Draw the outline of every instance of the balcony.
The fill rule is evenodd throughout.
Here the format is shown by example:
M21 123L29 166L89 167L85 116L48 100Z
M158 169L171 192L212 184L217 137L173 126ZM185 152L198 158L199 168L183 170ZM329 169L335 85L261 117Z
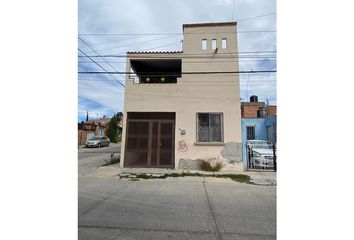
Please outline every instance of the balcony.
M181 59L131 59L130 61L132 70L136 75L138 79L137 83L142 84L177 84L177 78L181 78L181 69L182 63Z

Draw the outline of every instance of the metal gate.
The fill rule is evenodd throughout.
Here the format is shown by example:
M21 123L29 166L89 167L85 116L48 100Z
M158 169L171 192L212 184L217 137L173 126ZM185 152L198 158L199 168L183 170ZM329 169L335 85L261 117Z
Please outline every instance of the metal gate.
M174 135L175 129L174 124L174 120L165 120L155 119L153 120L128 120L127 131L125 161L124 162L126 167L151 167L174 168Z
M272 152L271 154L267 153L260 148L252 148L252 145L246 145L246 150L247 166L248 170L272 171L276 171L276 150L274 145L272 145Z

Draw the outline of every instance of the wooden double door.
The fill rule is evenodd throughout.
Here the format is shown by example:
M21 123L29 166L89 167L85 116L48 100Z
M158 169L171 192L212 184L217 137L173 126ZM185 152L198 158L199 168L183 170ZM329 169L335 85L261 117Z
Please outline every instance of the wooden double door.
M159 119L144 120L128 119L127 124L127 131L124 166L127 167L151 167L174 168L174 152L175 120L157 120Z

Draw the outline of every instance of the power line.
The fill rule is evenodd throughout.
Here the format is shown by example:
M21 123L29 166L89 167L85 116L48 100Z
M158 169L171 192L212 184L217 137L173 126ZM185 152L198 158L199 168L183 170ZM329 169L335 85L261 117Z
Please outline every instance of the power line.
M227 79L229 80L222 80L208 79L204 79L200 81L196 80L186 80L182 83L202 83L200 82L211 84L213 83L218 84L228 82L235 82L235 80ZM275 82L278 80L274 79L266 79L264 80L256 79L254 80L240 80L240 83L247 82ZM99 79L78 79L78 81L102 81ZM233 76L231 75L230 75L228 76Z
M257 53L255 54L260 53L275 53L278 51L274 50L264 50L260 51L246 51L230 52L221 52L217 53L218 55L229 54L250 54ZM213 54L215 53L183 53L183 55L208 55Z
M87 112L92 114L90 115L95 114L99 116L103 115L102 116L102 117L104 116L108 117L112 115L111 114L107 114L109 113L103 111L101 112L97 112L94 110L79 109L78 113L85 113ZM107 110L110 111L115 112L119 112L119 110L115 111L116 110Z
M129 93L133 93L140 94L145 92L145 90L127 91L120 91L122 90L113 91L105 89L97 88L84 88L82 87L79 89L93 91L97 92L112 93L125 93L123 92ZM215 94L220 93L225 93L225 91L223 90L216 90L198 89L197 91L192 89L188 90L185 90L182 92L187 93L211 93ZM276 84L251 84L253 85L248 85L248 87L272 87ZM238 86L242 87L246 87L246 85L230 84L226 85L219 85L222 86L231 86L238 87ZM164 93L174 93L177 91L173 89L171 90L164 90Z
M144 51L156 49L168 46L178 45L176 44L181 43L181 41L177 41L179 42L175 42L164 45L162 45L155 47L145 49L137 50L138 51ZM124 53L117 53L120 54L126 54ZM102 51L104 50L99 50Z
M118 83L122 86L124 87L126 86L119 81L113 76L107 72L108 71L101 66L101 65L94 61L91 57L87 55L79 48L78 49L78 50L92 61L107 73Z
M100 113L96 111L98 110L95 110L95 108L91 106L87 106L80 104L78 104L79 110L81 106L81 110L82 109L86 111L91 112ZM112 111L116 111L117 110L112 110L112 108L108 107L106 107Z
M141 43L152 42L150 41L155 41L167 38L179 36L181 34L176 35L175 33L174 35L170 35L158 38L151 39L138 42L126 44L111 48L101 49L98 51L104 51L111 50L127 46L134 45ZM246 21L252 19L266 16L271 15L276 13L268 13L270 14L265 14L248 18L244 19L238 20L238 22L241 21ZM197 33L198 33L199 30L195 30L188 33L186 34L190 34L194 32ZM129 41L132 39L127 39L129 40L125 40L125 41ZM240 32L242 32L241 30ZM105 42L104 44L106 44Z
M144 91L112 91L105 89L98 89L86 88L82 88L83 91L90 91L108 93L113 93L117 94L124 93L131 93L140 94L146 92ZM186 93L194 95L194 93L203 93L218 94L222 94L226 92L224 91L202 90L194 91L196 90L192 90L188 91L184 91L184 93ZM259 85L253 84L255 85L249 85L248 87L259 87L274 88L275 85L273 84L265 84ZM248 86L245 85L239 85L235 84L233 85L229 84L231 85L222 85L224 86L237 87L241 87L243 88ZM176 92L175 90L170 90L172 91L164 91L164 93L170 93L172 94Z
M77 35L88 35L86 36L93 35L115 35L119 36L124 35L165 35L177 35L196 34L218 34L229 33L233 33L235 34L236 32L190 32L188 33L80 33ZM277 31L275 30L251 30L249 31L237 31L238 34L239 33L273 33Z
M170 44L163 45L156 47L150 48L139 50L137 51L145 51L159 48L169 46L176 45L177 43L181 43L181 41L177 41L179 42L170 43Z
M160 52L158 51L146 52L144 51L163 47L168 45L163 45L165 46L160 46L148 49L135 51L124 53L113 54L103 55L97 54L99 55L92 55L89 57L98 57L102 58L104 57L109 58L118 57L125 58L129 56L129 54L133 55L140 54L144 54L144 58L179 58L177 59L184 58L200 58L199 56L207 57L220 58L225 58L225 56L228 58L274 58L277 56L271 55L263 55L266 54L276 54L277 52L276 50L260 51L248 51L230 52L232 51L226 52L220 52L216 54L214 53L184 53L181 51L164 51ZM153 56L148 54L162 54L170 52L173 54L178 54L183 55L178 57L164 56ZM236 55L238 56L232 56L232 54ZM85 56L78 56L79 58ZM178 43L177 41L172 44Z
M82 38L78 37L81 41L85 44L98 55L100 56L100 54L92 48L89 44L85 42ZM102 57L100 58L104 60L103 61L109 65L114 71L119 71L116 69L109 63L103 58ZM124 78L124 77L122 74L121 76ZM116 80L118 81L117 78Z
M243 59L238 59L233 60L218 60L217 63L228 62L235 62L233 63L242 62L251 62L268 61L276 61L276 59L265 59L255 60L249 59L251 60ZM211 63L209 62L215 63L215 61L186 61L182 63L184 64L188 64L201 63ZM126 63L126 61L108 61L111 63ZM91 61L77 61L80 63L91 63ZM104 63L101 61L96 61L96 62L100 63Z
M277 53L277 51L275 50L265 50L263 51L247 51L229 52L221 52L217 53L217 55L234 54L243 54L247 55L252 54L258 54L273 53ZM208 53L184 53L181 51L174 51L178 54L181 54L185 56L194 55L205 55L203 56L212 55L216 55L212 52ZM128 53L137 53L142 52L147 50L138 50L136 51L128 51ZM109 56L114 56L125 55L126 53L126 52L124 53L119 53L116 55L108 55ZM180 43L178 42L174 42L173 44ZM155 51L154 51L150 53L155 53ZM103 56L107 56L107 55L103 55ZM159 47L154 47L157 48ZM169 51L164 51L167 52ZM150 52L146 53L147 54ZM97 57L99 57L98 55Z
M80 109L90 112L89 113L91 112L92 114L92 112L97 113L103 113L103 111L98 112L98 111L93 108L84 106L82 107L85 107ZM113 109L108 107L108 109L112 111L117 111L115 110L111 110Z
M180 35L169 35L167 36L162 37L158 38L157 38L141 41L137 43L134 43L122 45L120 47L128 46L131 45L135 45L139 43L144 43L148 42L153 41L164 39L172 37L180 37ZM112 48L108 49L104 49L100 51L102 51L115 49L116 48ZM193 30L189 32L197 32L200 30L196 29L198 30ZM136 38L137 37L133 38L136 39Z
M238 54L245 55L242 57L250 56L254 56L249 54L274 54L278 52L274 50L270 50L268 51L251 51L231 52L220 52L216 54L219 55L223 55ZM125 57L127 52L131 54L138 53L136 54L142 53L146 54L153 53L160 53L157 51L153 51L145 53L148 50L159 48L167 46L174 45L178 43L180 43L180 41L176 42L174 42L170 44L164 45L159 46L147 49L132 51L128 51L123 53L118 53L115 55L102 55L105 56L119 56L124 55ZM176 54L181 54L184 56L206 56L210 55L215 56L215 53L184 53L181 51L174 51L178 53ZM260 56L258 55L253 55L256 56ZM169 52L167 51L166 51L164 52Z
M219 58L275 58L276 51L258 51L250 52L252 51L244 52L231 52L207 53L184 53L181 51L153 51L147 52L144 50L139 51L129 51L125 53L114 54L98 55L90 55L90 57L109 58L125 58L129 57L133 58L137 56L131 56L134 55L143 55L140 57L149 58L175 58L180 59L185 58L202 58L206 57ZM164 56L157 56L152 54L161 54ZM77 56L80 57L85 57L83 56Z
M195 83L183 82L183 86L199 86L197 90L193 89L186 89L194 92L198 92L199 90L203 91L208 89L208 86L215 85L222 87L225 86L247 86L245 82L241 82L241 83L236 81L232 82L230 81L228 82L222 82L211 84L204 85L200 84L203 82L197 83ZM122 89L113 89L108 87L102 86L93 86L81 85L78 90L83 89L104 90L112 90L116 92L121 91L126 91ZM176 87L176 83L135 83L132 85L149 86L167 86L171 86L175 85ZM277 85L277 82L253 82L248 84L250 86L264 86ZM175 89L164 89L164 91L171 91L173 92L177 90ZM216 89L212 89L211 91L213 92L217 92L220 90ZM179 86L181 85L180 83Z
M233 82L228 82L220 83L208 84L208 86L221 86L219 87L228 86L243 86L247 87L246 83L239 83L235 81ZM250 86L275 86L278 84L275 82L254 82L250 84L247 85ZM79 92L81 89L92 90L101 90L105 91L110 89L112 88L101 88L85 86L80 86L79 88ZM198 87L198 91L201 90L205 89L203 88L202 88L200 83L188 83L188 82L183 85L185 86L189 86ZM112 90L115 92L125 92L122 90ZM138 85L141 83L134 83L134 85ZM217 90L212 90L215 92L217 92ZM174 91L175 91L175 89L171 90ZM194 92L196 91L194 90L193 90Z
M236 81L232 82L223 82L212 84L208 84L209 87L209 85L228 86L234 85L237 86L247 86L245 82L241 83L240 83ZM277 85L277 83L275 82L251 82L253 83L247 85L252 86L264 86ZM101 86L97 87L92 87L84 85L79 87L79 91L81 89L103 90L110 90L113 88L102 88ZM188 81L184 86L188 85L191 86L200 86L197 90L191 89L187 89L194 92L203 91L205 90L205 86L206 85L202 86L201 85L196 83L188 84ZM161 84L169 84L167 83L160 83L160 85L158 85L159 83L154 84L154 83L150 84L142 84L145 85L156 86L161 86ZM166 89L163 91L171 91L173 92L177 90L175 89ZM217 89L212 89L214 90L209 90L207 91L215 92L219 92L219 90ZM115 90L113 89L114 92L123 91L124 93L124 90ZM136 83L138 84L133 84L135 85L139 85L142 83ZM176 84L174 83L169 83L172 84Z
M277 13L275 12L271 13L270 13L262 15L251 17L243 19L237 20L237 22L240 22L249 20L253 19L267 16L274 15Z
M188 56L170 56L172 55L163 56L147 55L151 53L144 54L138 53L130 53L131 55L105 55L97 56L93 55L88 57L95 58L95 57L116 58L124 58L139 59L190 59L196 58L199 59L204 59L208 57L212 57L214 59L232 58L234 59L243 58L247 59L247 58L251 59L262 58L276 58L276 56L259 56L261 55L254 56L248 55L250 56L235 56L215 55L217 56L208 55L202 54L204 55ZM130 56L132 55L138 55L140 56ZM79 58L84 56L78 56ZM159 54L158 52L155 54Z
M180 93L173 92L169 92L166 94L156 93L152 92L140 91L142 92L130 91L126 91L124 92L128 95L133 95L137 97L139 97L143 95L150 96L155 96L173 98L193 99L204 100L215 100L213 99L225 100L240 101L240 99L238 98L225 97L221 95L225 92L220 92L216 94L220 94L217 96L210 96L210 92L202 92L200 93L204 93L205 96L196 97L189 93L186 93L189 95L180 95ZM116 92L108 91L100 91L100 92L117 94Z
M133 40L138 40L148 38L152 37L150 36L140 36L142 37L133 36L129 38L127 38L123 36L124 38L119 40L120 43L125 43L126 45L126 42L131 42ZM102 45L112 44L112 42L111 41L107 42L107 40L105 41L99 42L94 44L95 46ZM180 37L177 35L173 35L173 37ZM168 38L165 36L163 37L161 37L161 39L164 38ZM131 43L127 44L130 45L130 44ZM152 40L151 38L150 40ZM147 41L149 41L148 39ZM100 50L99 48L98 50Z
M90 108L93 106L87 106L80 104L78 104L78 108L80 109L80 107L83 111L84 110L88 112L92 112L94 110Z
M128 46L135 45L143 43L152 42L150 41L155 41L168 38L173 37L179 37L175 35L169 35L171 36L166 36L158 38L151 39L138 42L126 44L125 45L121 45L116 47L101 49L98 50L101 51L106 51L120 48Z
M160 93L149 92L143 91L125 91L126 96L127 95L133 95L138 98L141 96L151 96L151 97L155 96L173 98L178 99L185 99L206 100L223 100L236 101L240 102L239 98L230 97L226 97L222 95L226 92L223 92L198 91L198 92L204 95L202 96L197 97L192 94L189 93L191 92L184 92L184 94L176 93L176 91ZM117 92L100 90L92 90L94 91L101 92L107 94L111 93L112 94L117 94ZM211 94L216 94L213 96L209 95ZM258 87L256 86L250 86L253 87Z
M241 74L245 73L248 74L267 73L274 73L277 71L273 70L254 70L256 71L250 70L252 71L227 71L217 72L213 71L207 72L185 72L175 73L155 72L151 73L147 72L143 72L138 76L161 76L159 75L168 76L179 76L182 74L190 74L194 75L199 74L224 74L228 73L230 74L232 73L237 74ZM77 72L80 74L126 74L137 75L136 73L132 72L106 72L108 71L102 72L87 71L85 72Z

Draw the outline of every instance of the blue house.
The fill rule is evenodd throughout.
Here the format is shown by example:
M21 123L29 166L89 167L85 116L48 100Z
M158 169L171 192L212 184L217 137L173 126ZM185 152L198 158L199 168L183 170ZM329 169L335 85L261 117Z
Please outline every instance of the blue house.
M249 140L265 140L270 141L274 144L276 144L276 125L277 121L276 112L276 106L267 106L262 102L258 102L257 96L251 96L251 102L241 103L242 113L242 121L241 119L242 127L242 132L243 154L243 162L244 170L247 170L246 141Z

